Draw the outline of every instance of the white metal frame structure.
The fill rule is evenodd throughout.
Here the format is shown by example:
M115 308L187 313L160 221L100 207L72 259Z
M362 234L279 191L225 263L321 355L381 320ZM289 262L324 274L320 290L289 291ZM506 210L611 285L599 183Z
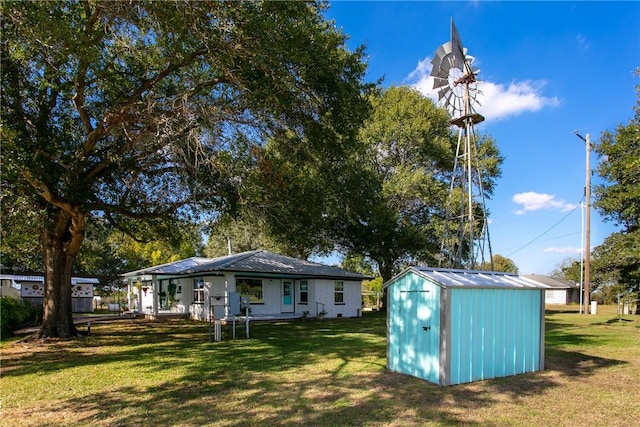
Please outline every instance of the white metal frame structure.
M451 114L451 123L458 127L458 138L454 166L452 174L439 262L440 267L477 269L481 265L487 263L493 268L493 264L486 207L478 149L478 138L475 131L475 125L483 121L484 117L476 112L474 108L478 104L477 95L481 93L477 86L477 75L480 70L473 66L474 59L463 46L453 21L451 19L451 40L438 48L432 61L432 70L431 74L434 78L434 89L438 89L439 100Z

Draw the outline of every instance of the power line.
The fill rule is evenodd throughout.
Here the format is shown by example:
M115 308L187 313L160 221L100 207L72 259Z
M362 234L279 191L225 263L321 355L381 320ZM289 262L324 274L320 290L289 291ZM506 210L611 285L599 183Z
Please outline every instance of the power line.
M524 245L518 249L506 255L508 257L516 253L537 241L539 239L561 223L574 212L577 210L580 205L578 205L561 219L549 228L529 242Z
M546 242L554 240L556 240L581 234L581 231L577 232L574 232L566 234L554 236L543 240L539 240L539 242ZM520 249L518 245L514 245L512 246L500 248L502 250L496 251L499 253L505 252L513 248L519 248L518 250L521 250Z

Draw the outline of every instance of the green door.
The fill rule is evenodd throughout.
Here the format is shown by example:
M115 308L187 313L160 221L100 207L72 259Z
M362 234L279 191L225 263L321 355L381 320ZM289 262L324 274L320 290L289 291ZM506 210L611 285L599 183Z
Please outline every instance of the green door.
M293 281L289 280L282 280L282 300L281 309L282 313L290 313L294 312L293 299Z

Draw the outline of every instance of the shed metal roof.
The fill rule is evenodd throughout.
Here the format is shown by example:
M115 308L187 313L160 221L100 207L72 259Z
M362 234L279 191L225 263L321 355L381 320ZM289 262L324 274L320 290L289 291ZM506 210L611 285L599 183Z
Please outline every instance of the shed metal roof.
M44 283L44 277L36 275L21 275L5 274L0 275L0 279L11 280L18 282L37 282ZM99 280L96 278L89 278L71 277L71 285L86 284L99 284Z
M517 274L491 271L484 271L453 269L447 269L417 266L409 267L383 285L386 287L390 285L395 281L406 274L413 272L438 284L446 288L490 288L513 289L548 289L552 287L542 283Z
M338 278L360 280L372 279L368 276L336 267L285 256L262 250L256 250L215 258L193 257L178 261L148 268L130 272L124 274L125 277L144 275L187 275L200 273L223 272L278 274L309 277Z

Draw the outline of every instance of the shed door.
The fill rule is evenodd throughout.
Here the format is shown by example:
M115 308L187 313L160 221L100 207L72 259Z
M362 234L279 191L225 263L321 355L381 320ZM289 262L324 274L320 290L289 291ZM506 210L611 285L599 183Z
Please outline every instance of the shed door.
M431 300L433 296L431 292L423 290L409 290L401 292L403 303L399 305L400 310L404 311L400 316L407 324L406 335L401 341L405 344L400 346L400 357L406 373L438 384L439 376L439 318L436 314Z

